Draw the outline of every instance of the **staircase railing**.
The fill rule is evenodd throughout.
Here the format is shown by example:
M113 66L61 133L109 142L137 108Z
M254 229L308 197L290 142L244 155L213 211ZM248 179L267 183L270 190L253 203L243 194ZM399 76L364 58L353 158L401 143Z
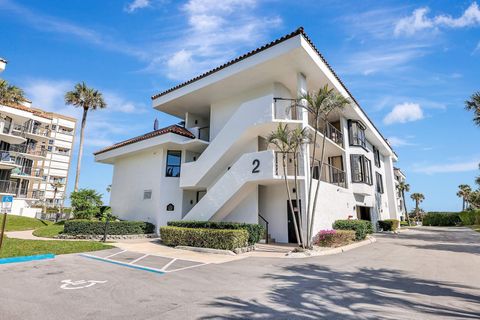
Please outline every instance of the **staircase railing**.
M267 245L269 241L268 237L269 239L269 222L260 214L258 214L259 218L263 221L264 221L265 225L265 230L266 228L265 235L265 242Z

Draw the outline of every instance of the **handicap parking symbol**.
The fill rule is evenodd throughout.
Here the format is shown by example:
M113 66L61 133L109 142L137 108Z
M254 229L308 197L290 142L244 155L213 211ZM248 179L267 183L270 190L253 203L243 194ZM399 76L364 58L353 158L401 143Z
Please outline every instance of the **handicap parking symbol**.
M94 286L94 285L99 284L105 283L108 281L85 280L81 280L73 281L69 279L65 279L67 280L61 280L62 284L59 288L66 290L71 290L82 289Z

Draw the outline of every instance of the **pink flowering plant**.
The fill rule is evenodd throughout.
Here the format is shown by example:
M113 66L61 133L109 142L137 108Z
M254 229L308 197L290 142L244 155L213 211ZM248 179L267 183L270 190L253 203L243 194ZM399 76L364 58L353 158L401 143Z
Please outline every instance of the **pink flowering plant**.
M351 230L322 230L317 233L314 239L314 244L318 246L325 247L337 247L345 245L350 243L355 240L355 231Z

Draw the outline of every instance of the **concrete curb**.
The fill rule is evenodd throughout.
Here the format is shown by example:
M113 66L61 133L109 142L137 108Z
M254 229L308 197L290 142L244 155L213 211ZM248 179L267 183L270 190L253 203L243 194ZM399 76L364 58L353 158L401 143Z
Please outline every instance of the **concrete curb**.
M236 256L236 255L233 251L229 250L215 249L209 248L205 248L186 246L176 246L175 249L179 249L197 252L203 253L218 254L234 256Z
M288 253L286 257L289 258L306 258L318 256L324 256L336 254L349 251L353 249L367 245L376 242L376 238L372 237L368 237L368 238L362 241L344 246L320 251L293 252Z

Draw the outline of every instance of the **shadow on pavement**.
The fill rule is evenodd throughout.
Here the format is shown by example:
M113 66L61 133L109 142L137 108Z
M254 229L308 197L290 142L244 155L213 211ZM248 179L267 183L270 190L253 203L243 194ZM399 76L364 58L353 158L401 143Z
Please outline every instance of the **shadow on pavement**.
M219 315L211 315L202 319L250 319L254 318L265 319L317 319L321 318L330 319L406 319L417 319L448 317L459 319L478 319L480 315L480 289L457 284L411 277L395 270L365 268L349 272L339 272L327 267L310 264L299 266L289 266L284 268L286 275L270 274L265 277L276 281L267 295L268 305L253 299L244 300L227 296L219 298L207 306L217 308Z

